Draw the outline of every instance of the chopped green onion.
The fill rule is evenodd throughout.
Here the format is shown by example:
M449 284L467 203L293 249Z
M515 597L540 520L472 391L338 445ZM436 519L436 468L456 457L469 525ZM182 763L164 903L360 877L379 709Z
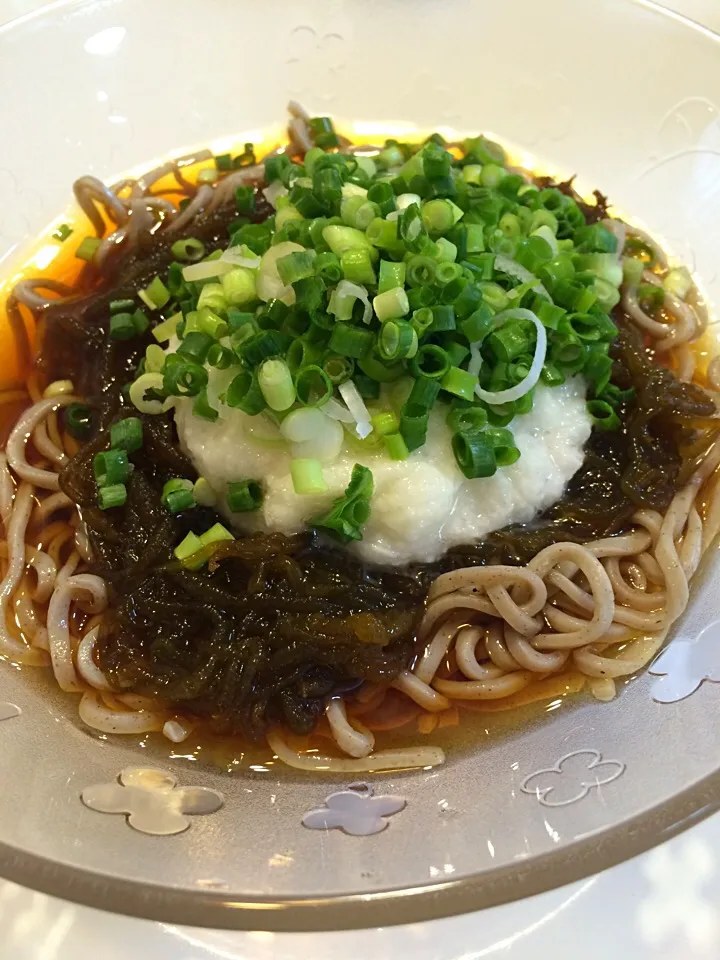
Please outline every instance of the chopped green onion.
M405 246L398 234L398 222L385 220L380 218L375 218L368 226L365 234L368 240L373 246L385 250L391 254L403 254L405 251Z
M203 364L207 357L208 351L214 342L214 338L209 334L198 330L192 332L186 333L178 347L176 355L180 357L185 357L198 363Z
M207 356L207 363L211 366L217 369L222 370L228 369L234 362L234 354L229 348L217 343L211 346Z
M142 422L136 417L129 417L112 424L110 434L111 449L124 449L128 454L138 450L142 447L143 439L143 433Z
M497 466L501 467L513 465L520 457L520 452L515 445L514 439L510 430L490 427L482 434L492 447L494 452Z
M123 483L118 483L99 487L98 493L98 505L101 510L105 510L123 506L127 499L127 489Z
M203 388L198 393L195 398L193 405L193 414L198 417L213 422L217 420L219 416L219 412L210 404L208 399L207 388Z
M121 449L98 452L93 459L94 476L98 487L112 486L125 483L130 476L131 468L126 451Z
M224 541L233 541L235 538L221 523L216 523L204 533L199 538L201 546L204 547Z
M410 311L410 306L408 300L407 294L402 287L395 287L375 296L373 300L373 308L379 320L383 323L388 320L401 318L407 315Z
M436 255L440 262L435 275L436 281L441 283L442 281L438 279L438 273L439 267L443 264L447 264L451 263L455 266L454 262L457 258L458 253L458 249L456 245L444 237L440 237L435 243L436 251Z
M453 433L462 432L476 432L482 430L487 426L488 420L487 411L482 407L475 405L471 406L457 407L453 406L447 417L447 424L449 428Z
M422 337L428 329L432 326L434 319L433 310L429 307L423 307L414 311L410 322L417 333L418 337Z
M291 476L294 492L299 495L315 495L324 493L328 490L328 486L323 475L322 463L318 459L305 458L291 459L290 466Z
M474 390L478 383L478 378L467 371L451 365L441 380L441 387L448 392L469 401L473 400L474 394Z
M186 536L175 548L173 552L175 557L182 562L186 561L200 551L203 545L199 537L194 533L190 532Z
M258 376L258 383L268 406L274 411L283 411L289 409L295 401L296 393L292 375L285 361L280 359L271 359L263 362L259 369Z
M197 300L197 311L207 308L217 314L226 314L228 305L224 288L222 282L211 282L204 285ZM231 267L231 272L243 269Z
M63 242L71 235L73 231L68 224L61 224L57 229L52 235L53 239Z
M332 120L327 117L316 117L308 119L307 124L311 138L316 145L323 148L334 147L339 146L339 140L333 126Z
M319 407L326 403L333 393L333 384L327 373L320 366L313 364L300 368L295 377L295 388L298 402L307 407Z
M455 434L452 439L452 448L457 464L464 476L470 479L493 476L497 469L494 449L487 441L483 432L462 431Z
M198 506L211 507L215 506L217 499L217 494L207 479L200 477L195 482L192 489L194 499Z
M195 396L207 386L208 378L207 371L198 363L191 361L183 361L182 357L178 355L178 363L171 364L166 361L162 375L163 391L168 396Z
M410 362L410 368L414 376L440 380L447 374L450 368L450 363L446 350L434 344L425 344L419 348L416 355Z
M111 339L118 340L128 340L134 338L138 332L136 328L132 314L128 313L119 313L110 317L110 321L109 334Z
M453 306L445 304L437 304L430 308L433 316L433 320L430 329L430 333L439 333L453 331L456 329L456 322L455 309Z
M261 484L253 479L244 480L228 483L227 499L228 507L231 512L249 512L259 510L263 500L263 492Z
M229 326L226 321L207 307L204 307L196 312L197 316L196 318L197 330L191 332L198 332L206 335L210 337L212 341L218 340L228 335L229 331ZM189 335L186 324L185 338Z
M250 268L238 266L222 276L220 282L225 306L240 306L257 300L255 272ZM201 298L207 287L206 285L201 293ZM197 306L200 307L200 299Z
M384 435L382 439L387 453L390 458L395 461L401 461L407 459L409 452L405 441L402 435L398 432Z
M418 254L409 258L406 265L407 269L407 283L413 287L420 287L434 282L436 274L437 266L436 262L433 258L420 254Z
M255 193L254 188L250 185L241 185L235 189L235 197L236 209L239 214L244 215L252 213L255 208Z
M341 257L345 251L355 249L367 249L372 251L371 242L366 234L357 229L347 226L341 226L336 224L325 227L322 232L323 238L335 255Z
M137 335L142 335L148 330L150 323L148 318L144 311L138 309L132 314L133 324Z
M91 409L87 405L79 403L74 403L69 405L65 408L64 417L65 426L68 431L75 439L82 440L88 439L92 431L93 421L93 417Z
M353 359L348 355L331 356L325 358L323 365L323 369L333 384L338 385L352 378L355 367Z
M382 294L394 288L405 286L406 266L404 262L395 262L387 260L381 260L379 270L378 294Z
M160 278L156 276L145 289L138 290L138 295L143 301L149 309L153 310L162 308L168 303L171 297L170 292Z
M163 375L159 373L144 373L130 385L129 398L131 402L140 412L155 415L165 412L173 402L165 396Z
M179 312L168 318L153 328L152 333L154 338L160 343L166 342L176 335L178 323L183 319L183 314Z
M168 481L164 484L161 497L161 502L171 513L176 514L195 507L195 501L192 481L184 479L176 478Z
M91 261L103 241L97 237L85 237L78 246L75 252L75 257L87 261Z
M394 361L415 356L418 350L418 334L410 322L390 320L384 323L378 338L378 351L383 360Z
M135 310L135 301L132 299L118 299L110 302L109 307L109 311L111 315L119 313L128 312L133 313Z
M369 285L375 285L376 279L369 250L364 248L355 248L346 251L341 255L340 260L343 274L346 280L356 284Z
M266 408L266 402L262 391L259 385L257 371L242 370L233 380L227 388L225 402L229 407L240 409L245 413L252 416L259 414Z
M205 245L198 239L190 237L178 240L173 243L171 247L172 256L178 261L191 263L199 261L205 256Z
M399 421L393 412L385 411L376 415L371 418L371 423L375 432L380 436L384 436L397 432L399 428Z
M598 429L606 432L613 431L619 428L620 424L620 420L614 408L607 402L603 400L592 400L587 403L587 408L593 420L593 424Z
M350 482L346 488L344 496L335 500L327 514L312 521L315 526L328 530L343 543L362 539L361 527L367 522L370 514L370 502L374 489L372 473L368 468L355 463Z
M290 285L300 280L314 275L314 263L317 256L315 250L304 250L302 251L294 251L285 256L278 259L275 264L278 273L283 284Z
M452 228L456 221L453 205L448 200L442 199L433 199L423 205L421 214L424 225L430 235L436 237L442 235Z
M368 330L350 325L339 321L334 326L330 336L329 347L336 354L346 357L351 357L359 360L366 356L372 347L374 337L372 333ZM325 366L326 372L331 375Z
M317 254L315 262L315 271L316 275L328 283L337 283L343 278L343 273L338 256L330 251Z

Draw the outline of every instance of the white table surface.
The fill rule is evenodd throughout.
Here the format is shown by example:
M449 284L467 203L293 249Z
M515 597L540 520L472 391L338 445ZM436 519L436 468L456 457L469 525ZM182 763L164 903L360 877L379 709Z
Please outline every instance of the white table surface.
M0 957L15 960L236 960L289 960L304 956L312 960L368 960L385 960L403 953L415 960L479 960L486 957L501 960L605 960L609 956L639 960L709 960L720 957L720 818L719 814L650 853L584 881L522 902L460 917L408 926L342 933L308 934L235 933L174 926L127 918L81 907L0 880ZM720 0L665 0L664 5L720 33ZM0 0L0 24L44 6L48 0Z

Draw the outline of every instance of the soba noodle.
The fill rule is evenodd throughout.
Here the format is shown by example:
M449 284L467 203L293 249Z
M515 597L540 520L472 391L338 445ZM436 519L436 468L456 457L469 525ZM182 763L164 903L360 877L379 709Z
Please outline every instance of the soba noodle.
M616 682L639 672L651 662L688 603L691 580L720 527L720 441L712 444L663 513L639 508L625 533L586 543L557 542L543 548L525 565L470 566L439 575L430 588L415 661L392 680L391 695L404 703L398 717L419 718L418 728L426 733L458 719L458 708L502 709L587 686L595 697L608 701L616 695ZM49 666L61 690L81 694L79 713L84 724L103 733L139 735L158 730L175 743L188 738L196 722L169 705L131 695L116 695L97 662L95 646L109 599L105 582L89 570L92 555L81 515L59 484L58 474L68 460L67 439L60 434L56 413L77 400L70 381L58 381L49 385L16 419L0 461L0 514L5 539L0 544L0 654L12 662ZM92 176L75 182L77 200L102 242L94 257L98 267L119 247L132 248L157 230L167 234L181 230L204 211L220 208L238 185L263 180L263 164L239 170L216 183L198 186L182 172L210 154L201 153L170 161L136 180L123 180L109 188ZM437 746L418 746L374 752L375 734L362 719L385 702L389 688L368 683L352 698L329 696L325 706L326 734L348 759L293 748L283 730L271 729L267 742L280 760L301 770L359 773L441 763L444 755ZM695 356L689 346L708 322L704 310L667 293L663 321L647 314L634 287L623 286L623 310L661 356L670 356L682 380L696 378ZM38 279L18 283L7 306L22 357L28 350L19 306L37 312L73 291L55 281ZM667 258L651 236L617 219L604 221L622 244L637 237L653 252L656 272L645 271L645 283L659 284L669 269ZM291 154L312 148L305 111L293 104L289 132ZM175 178L177 191L189 200L182 212L152 190L168 174ZM720 393L719 357L698 382ZM26 395L21 389L0 394L1 404L15 404Z

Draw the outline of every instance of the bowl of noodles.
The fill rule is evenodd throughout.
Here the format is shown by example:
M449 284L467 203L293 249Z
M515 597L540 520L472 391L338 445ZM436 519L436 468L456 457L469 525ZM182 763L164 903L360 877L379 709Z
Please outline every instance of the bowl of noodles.
M121 0L109 4L67 3L0 29L1 113L8 137L0 164L0 518L0 758L0 873L16 881L100 907L172 922L271 929L315 929L397 923L497 904L584 876L636 853L716 809L720 775L711 728L720 721L719 614L712 580L720 518L720 366L712 301L717 289L719 115L717 38L644 2L613 2L578 11L570 2L416 5L377 0L355 5L218 3L208 10ZM654 55L637 77L636 46L651 39Z

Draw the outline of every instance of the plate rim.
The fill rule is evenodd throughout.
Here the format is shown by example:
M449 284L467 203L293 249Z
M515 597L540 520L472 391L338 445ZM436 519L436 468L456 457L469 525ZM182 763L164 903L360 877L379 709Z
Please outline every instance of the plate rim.
M276 932L328 932L429 921L508 904L583 880L642 854L697 825L720 810L720 766L714 772L666 800L624 822L620 828L600 828L564 846L561 860L553 850L532 858L532 870L523 870L522 860L488 872L411 887L397 886L361 893L297 898L239 897L224 891L176 889L142 881L130 880L52 860L40 854L18 849L0 840L0 878L75 904L126 916L169 924L231 930L266 930ZM656 0L621 0L626 4L645 9L654 16L665 18L718 44L720 33ZM91 7L99 0L55 0L0 25L0 36L64 9ZM124 0L111 0L114 7L121 8Z

